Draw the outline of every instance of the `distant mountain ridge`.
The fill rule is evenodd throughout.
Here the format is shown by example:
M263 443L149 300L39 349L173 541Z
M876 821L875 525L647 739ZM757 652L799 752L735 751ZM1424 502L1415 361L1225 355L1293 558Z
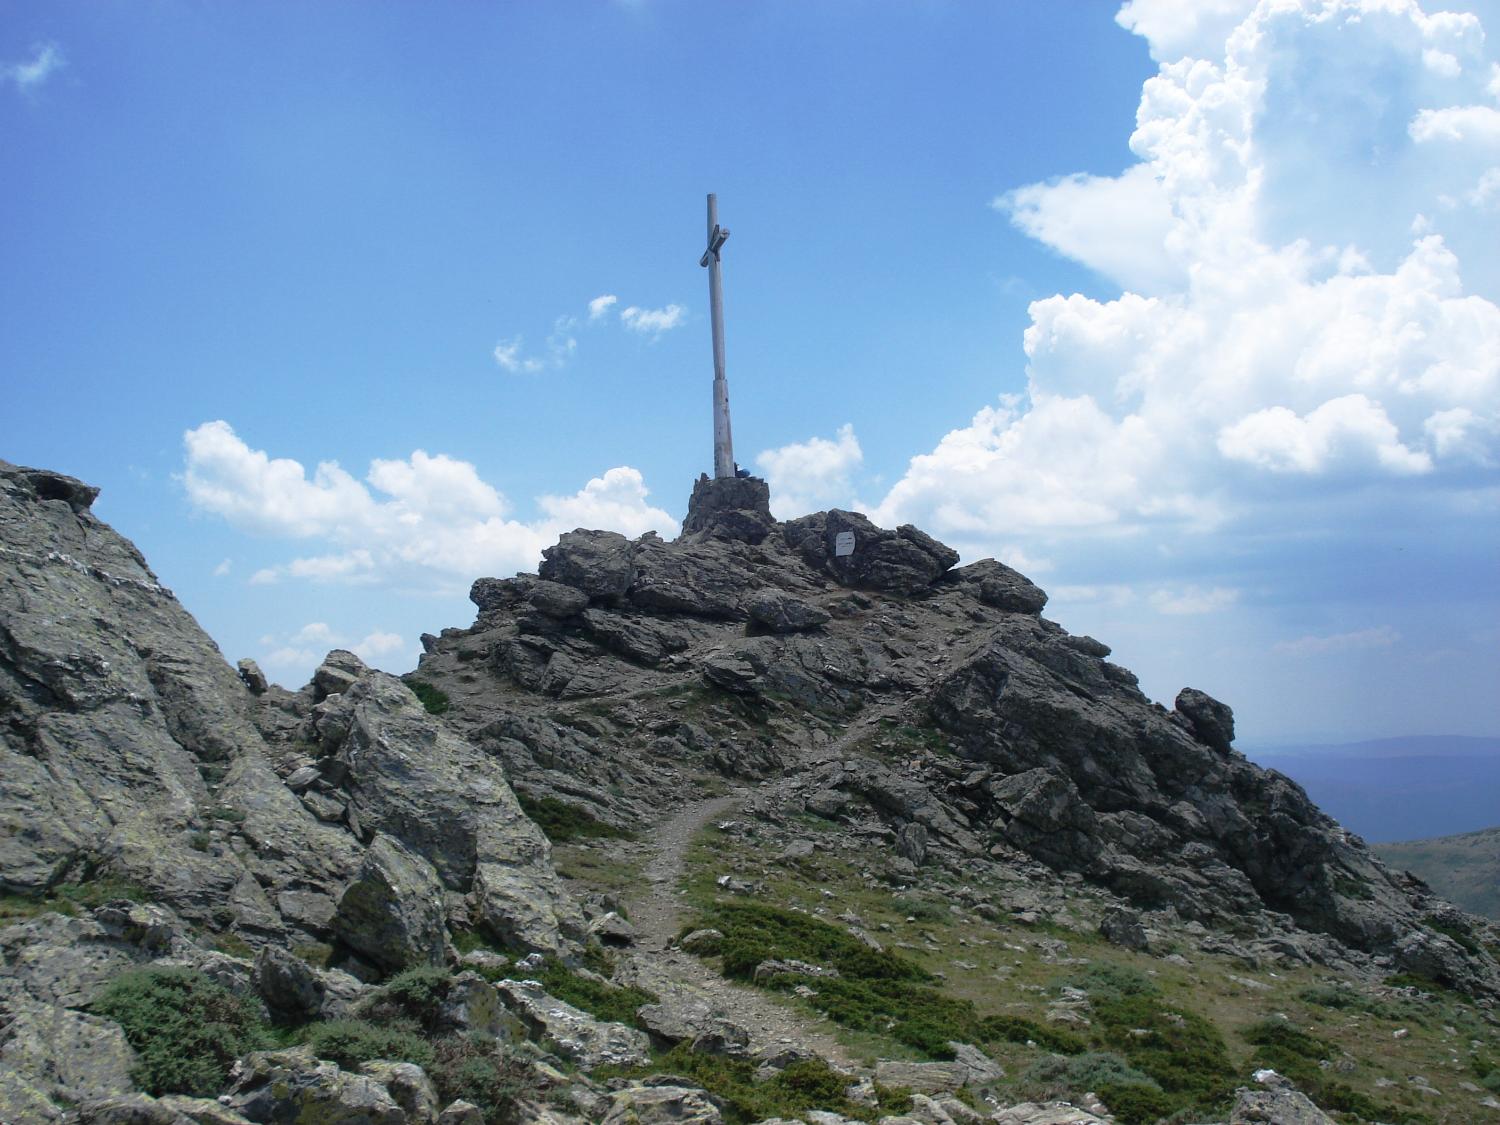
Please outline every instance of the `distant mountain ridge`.
M1391 866L1409 870L1431 885L1439 894L1473 912L1500 919L1500 826L1451 836L1386 844L1376 847L1375 851Z
M1474 831L1494 826L1500 819L1500 738L1455 736L1411 736L1340 744L1309 745L1246 750L1249 757L1262 766L1283 772L1303 786L1311 798L1344 826L1374 843L1417 840Z

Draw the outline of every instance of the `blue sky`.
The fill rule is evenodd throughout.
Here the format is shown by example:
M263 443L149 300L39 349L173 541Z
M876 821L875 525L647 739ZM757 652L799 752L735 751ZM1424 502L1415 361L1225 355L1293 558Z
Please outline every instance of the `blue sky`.
M1500 4L1358 0L1138 0L1130 3L633 3L128 5L6 3L0 10L0 457L68 471L104 488L96 510L131 538L232 659L249 654L290 685L337 643L397 672L413 666L419 633L469 623L471 579L529 568L558 531L580 525L674 532L696 473L711 467L706 277L699 267L705 192L717 191L724 225L728 363L739 461L768 476L779 515L838 505L926 528L975 559L998 554L1052 591L1051 617L1106 641L1159 700L1192 683L1233 704L1244 743L1500 731L1500 478L1500 51Z

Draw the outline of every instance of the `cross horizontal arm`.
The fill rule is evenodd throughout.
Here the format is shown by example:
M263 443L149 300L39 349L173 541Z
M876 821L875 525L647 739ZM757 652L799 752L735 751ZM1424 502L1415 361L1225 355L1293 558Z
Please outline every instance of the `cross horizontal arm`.
M715 225L711 233L708 246L700 260L700 266L707 267L711 258L717 258L724 243L729 236L730 230Z

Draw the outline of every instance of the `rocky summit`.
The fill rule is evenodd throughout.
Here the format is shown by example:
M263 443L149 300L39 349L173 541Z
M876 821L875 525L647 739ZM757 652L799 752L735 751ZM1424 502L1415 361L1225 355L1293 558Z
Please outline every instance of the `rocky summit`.
M1417 877L1389 869L1286 779L1237 753L1230 707L1188 686L1168 709L1148 699L1104 643L1047 621L1042 589L993 559L959 567L957 553L911 525L889 530L840 509L776 522L763 481L699 479L678 540L577 529L546 550L536 573L473 582L474 623L424 636L420 667L399 680L335 650L299 691L272 686L250 660L231 667L131 544L90 513L96 491L70 476L0 464L0 1122L213 1122L748 1122L1263 1122L1491 1120L1500 1110L1499 929L1435 897Z

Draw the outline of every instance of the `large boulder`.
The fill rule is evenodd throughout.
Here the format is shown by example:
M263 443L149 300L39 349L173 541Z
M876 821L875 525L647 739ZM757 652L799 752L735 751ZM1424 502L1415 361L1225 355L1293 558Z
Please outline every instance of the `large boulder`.
M319 823L274 772L267 746L250 717L257 698L130 543L96 518L88 507L96 490L65 476L0 464L0 710L7 717L0 743L0 891L31 894L102 871L139 885L195 923L221 930L227 921L263 937L279 934L285 924L264 886L334 888L351 876L359 849L347 833ZM201 846L215 829L225 842Z
M356 876L339 900L333 928L341 941L385 971L395 971L412 965L441 965L444 961L446 934L442 886L431 864L390 836L377 834Z
M754 544L762 543L776 524L769 508L769 487L764 480L753 477L711 478L704 474L695 482L681 533L684 539L716 538L738 540Z
M673 1085L635 1086L621 1089L613 1095L609 1111L603 1119L602 1125L720 1125L722 1114L702 1089Z
M579 529L562 535L557 544L544 550L539 572L540 578L566 585L585 593L591 599L613 599L623 595L634 579L636 546L629 540L615 532Z
M1174 713L1201 743L1221 753L1228 753L1234 738L1234 717L1230 707L1199 690L1185 686L1178 694L1174 702Z
M310 1048L303 1047L286 1050L252 1053L236 1065L233 1085L223 1104L254 1122L317 1122L329 1125L408 1125L409 1116L389 1090L375 1077L343 1071L336 1063L316 1059Z
M979 599L985 604L1004 611L1032 615L1039 614L1048 601L1047 594L1023 574L993 559L986 559L955 571L953 576L977 587Z
M549 995L537 981L506 979L495 985L504 1003L526 1026L530 1034L550 1049L587 1071L603 1065L634 1066L646 1064L650 1058L650 1041L645 1033L622 1024L600 1021L572 1006Z
M879 528L864 516L853 512L834 509L783 523L783 535L810 565L829 574L843 585L910 595L926 592L934 582L958 562L958 553L912 526L903 525L895 531Z

